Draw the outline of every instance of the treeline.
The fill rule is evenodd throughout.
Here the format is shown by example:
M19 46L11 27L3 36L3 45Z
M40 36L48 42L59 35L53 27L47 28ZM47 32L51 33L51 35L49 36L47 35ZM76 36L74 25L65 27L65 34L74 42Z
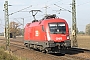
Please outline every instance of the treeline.
M76 32L78 34L89 35L90 35L90 24L87 24L85 28L85 31L79 31L77 27ZM69 31L71 35L72 33L71 27L69 30L71 31Z
M90 24L87 24L86 26L85 33L86 35L90 35Z
M90 24L87 24L85 28L85 32L83 31L79 31L77 27L77 34L79 34L90 35Z

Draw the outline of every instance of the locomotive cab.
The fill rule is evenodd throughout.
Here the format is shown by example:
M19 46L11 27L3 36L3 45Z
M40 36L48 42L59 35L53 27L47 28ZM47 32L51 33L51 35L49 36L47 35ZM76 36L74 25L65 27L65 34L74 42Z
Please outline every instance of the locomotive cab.
M61 22L57 20L58 22L55 21L55 18L53 22L51 22L47 23L48 28L47 26L46 28L46 32L48 43L48 48L45 50L51 53L52 52L53 53L54 52L58 53L59 52L65 52L65 50L71 48L71 41L69 35L69 31L67 23L63 20L62 22Z

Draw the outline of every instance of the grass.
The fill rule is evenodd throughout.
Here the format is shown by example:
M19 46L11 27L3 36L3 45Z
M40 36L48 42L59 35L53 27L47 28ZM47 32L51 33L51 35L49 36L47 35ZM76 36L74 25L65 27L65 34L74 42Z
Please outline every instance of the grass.
M7 53L7 52L4 51L4 49L0 48L0 60L19 60L17 57L13 56L12 55Z
M5 50L5 46L0 46L0 60L27 60L29 59L22 57L24 58L20 57L19 57L15 55L11 52Z

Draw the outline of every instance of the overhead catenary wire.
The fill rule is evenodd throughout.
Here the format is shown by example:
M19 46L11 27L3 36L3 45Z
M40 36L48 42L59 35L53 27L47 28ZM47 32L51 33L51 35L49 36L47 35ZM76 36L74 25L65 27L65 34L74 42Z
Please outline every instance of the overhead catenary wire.
M8 15L11 15L22 11L31 7L33 6L31 4L30 6L17 11L10 14Z
M76 6L79 6L85 5L89 3L90 3L90 1L88 2L86 2L79 5Z
M10 14L8 15L13 15L14 14L22 11L28 8L32 7L32 5L30 6L17 11ZM60 0L62 1L64 0Z
M55 4L54 5L62 9L71 13L73 12L69 10L59 6Z

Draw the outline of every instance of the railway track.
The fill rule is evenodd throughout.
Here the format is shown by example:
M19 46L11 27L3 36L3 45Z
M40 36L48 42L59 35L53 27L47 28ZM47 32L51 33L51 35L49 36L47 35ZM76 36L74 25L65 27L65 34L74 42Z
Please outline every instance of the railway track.
M90 51L88 50L76 48L72 48L72 49L68 51L68 54L66 51L66 55L62 56L61 55L63 54L49 54L49 55L50 56L54 58L54 59L57 58L55 59L59 59L64 60L62 59L67 60L90 60L89 58L80 57L76 56L72 56L72 54L85 53L83 52L88 53L90 53ZM29 49L25 47L25 46L13 44L14 46L24 49ZM19 41L15 41L13 42L17 42ZM45 54L47 55L48 55L48 54Z
M34 52L32 53L33 55L35 54L39 55L38 54L40 55L38 56L41 60L46 58L42 57L45 56L47 59L48 57L48 60L52 59L50 60L90 60L90 58L82 57L81 55L81 57L77 55L81 53L85 54L89 53L90 55L90 50L82 49L77 48L73 48L68 51L65 52L67 53L63 56L62 54L45 54L41 52L32 50L29 49L24 46L22 41L20 40L13 40L12 38L10 45L14 47L16 47L21 50L26 50L24 51L30 50L28 52L28 54L31 54L29 52L32 51ZM3 39L1 39L0 42L2 42L2 40L6 41ZM16 50L11 51L14 52ZM36 56L32 56L34 57ZM4 41L4 43L5 43L5 42ZM12 49L12 48L11 47L11 49ZM37 59L37 58L36 57L36 59ZM50 58L50 59L49 59L49 58Z

